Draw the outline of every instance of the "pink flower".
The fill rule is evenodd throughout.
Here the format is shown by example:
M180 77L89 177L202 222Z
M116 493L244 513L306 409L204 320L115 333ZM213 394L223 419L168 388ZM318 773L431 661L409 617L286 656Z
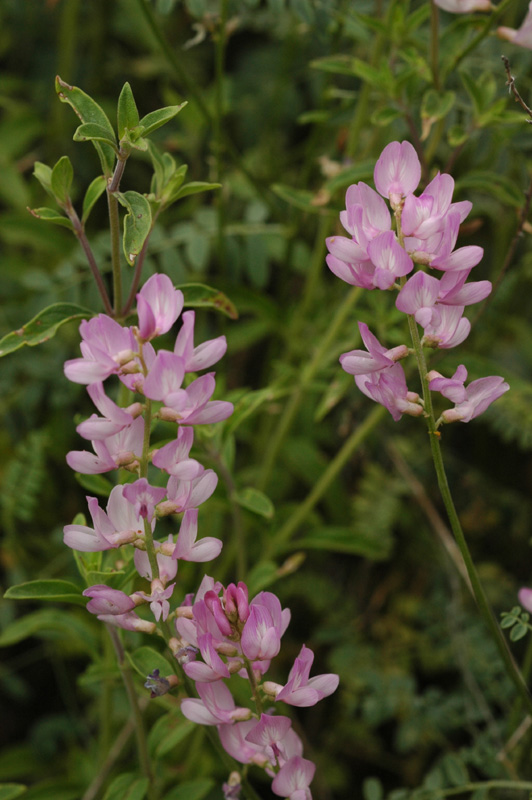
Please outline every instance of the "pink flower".
M86 608L91 613L97 615L103 614L122 615L136 607L133 600L123 592L111 588L105 585L93 585L82 592L84 596L92 598L87 604Z
M280 600L271 592L261 592L252 601L249 607L249 616L242 631L241 644L243 654L251 661L258 661L271 660L279 653L281 637L285 632L290 620L290 613L289 609L282 610Z
M197 509L189 509L184 514L177 540L172 556L174 559L178 559L195 562L203 562L210 561L217 557L220 553L223 545L219 539L212 537L204 537L196 542L197 532L197 525L198 513Z
M189 458L189 453L193 443L193 429L188 427L179 427L176 439L153 453L152 462L156 467L163 470L179 479L189 481L201 475L204 471L203 467L197 460Z
M263 747L247 740L247 734L251 732L257 725L256 719L252 719L244 721L228 724L219 724L218 731L222 745L227 753L241 763L247 764L254 763L264 768L269 758L265 755Z
M367 251L370 258L375 267L373 282L376 287L382 290L391 288L395 282L396 278L402 277L411 272L414 266L411 258L396 240L395 235L392 231L387 231L376 237L368 244Z
M184 300L182 292L174 288L170 278L163 274L156 274L149 278L137 295L137 309L139 325L139 333L143 340L149 340L169 331L181 312L183 307Z
M100 508L97 499L93 497L87 497L89 512L92 518L94 528L82 525L73 524L64 527L64 543L73 549L84 552L96 552L118 547L126 543L132 542L136 539L144 536L143 526L139 525L131 504L123 498L123 486L115 486L111 492L108 503L106 513Z
M463 402L467 396L464 384L467 377L467 370L464 365L460 365L452 377L448 379L443 377L441 374L433 370L428 373L429 383L429 389L440 393L445 397L455 403Z
M106 315L100 314L96 318L82 321L79 328L82 339L80 346L83 358L67 361L64 366L65 375L70 380L77 383L88 384L104 380L112 374L117 373L134 358L136 343L131 330L123 327Z
M301 756L303 750L301 741L291 728L291 720L283 716L275 716L268 714L262 714L259 722L255 724L246 736L246 742L250 742L260 747L272 765L277 763L280 767L290 758L296 755Z
M157 621L162 618L164 622L167 618L170 610L169 601L172 595L175 584L174 582L165 588L160 580L155 579L152 583L151 592L150 594L140 591L134 593L134 598L140 598L145 601L150 603L150 609Z
M230 723L234 721L249 719L251 712L246 708L236 707L231 693L222 681L217 681L210 683L197 683L196 688L201 699L191 698L185 698L181 704L181 711L187 719L200 724L209 725L217 725L221 723Z
M127 409L117 406L105 393L102 382L98 382L88 386L87 391L93 402L103 416L94 415L77 426L76 430L83 438L91 440L101 440L119 432L132 423L135 417L139 416L142 410L141 403L135 403Z
M314 659L314 653L304 645L296 659L290 672L287 683L276 694L275 700L281 700L291 705L304 707L314 705L320 700L332 694L338 686L339 676L335 674L323 674L309 679L310 669Z
M271 789L276 795L289 800L313 800L309 787L313 779L316 767L314 763L299 756L294 756L283 765L273 780Z
M374 181L378 192L384 197L389 198L393 208L398 207L402 198L416 190L421 177L421 166L414 147L406 140L401 143L394 141L385 147L376 163L374 171Z
M519 602L521 605L527 612L532 613L532 589L524 587L519 590L518 595Z
M123 614L102 614L98 615L98 619L103 622L127 630L152 634L156 629L156 623L141 619L134 611L130 611Z
M67 464L74 470L83 474L98 474L110 471L122 466L127 466L141 458L142 454L144 430L144 421L143 417L138 417L127 427L115 434L100 440L94 440L92 443L95 454L85 451L70 451L66 457Z
M146 478L142 478L124 486L123 495L134 507L135 513L138 519L142 518L151 523L155 513L155 507L166 495L166 489L161 487L154 487L148 484Z
M423 408L419 403L419 394L408 391L404 370L399 363L394 365L378 373L355 375L355 382L359 389L370 398L386 407L395 421L399 420L403 413L413 416L419 416L423 414Z
M424 328L425 332L422 343L435 347L446 349L452 348L462 343L468 336L471 328L471 324L468 319L462 316L464 310L464 306L449 306L443 305L438 308L438 313L434 315L431 320Z
M497 376L486 377L473 381L465 388L466 398L457 404L454 409L445 410L442 414L442 419L446 422L453 422L458 420L464 422L468 422L483 413L490 405L510 388L508 383L501 377Z
M330 271L342 280L351 285L369 289L375 288L373 277L375 273L375 267L367 255L367 251L355 242L342 236L333 236L325 240L329 253L325 259Z
M184 665L184 670L188 677L195 681L202 683L206 683L230 677L230 673L228 668L215 649L213 637L211 633L206 633L198 636L198 645L204 662L194 661Z
M365 323L359 322L358 324L362 340L368 351L354 350L341 355L339 360L343 369L350 374L355 375L366 375L374 372L378 372L394 365L397 360L404 357L408 354L408 349L405 344L389 350L387 350L370 331L368 327Z
M403 234L408 237L412 236L424 240L443 230L445 226L445 218L451 213L458 214L458 225L464 220L472 209L472 203L468 201L463 201L459 203L451 203L454 186L454 180L450 175L438 173L428 185L420 196L416 197L412 194L408 195L405 200L401 218L401 226Z
M172 475L168 481L167 490L167 500L159 506L159 513L178 513L197 507L208 499L214 491L217 485L218 477L213 470L209 469L203 471L199 476L191 480L181 480L176 476Z
M163 584L172 579L176 576L178 568L177 561L170 556L160 552L156 552L156 558L159 570L159 577ZM147 552L136 548L134 555L134 561L135 567L140 576L152 581L153 578L151 566ZM168 547L173 548L173 544L170 535L169 541L161 545L159 541L154 541L155 548Z
M532 49L532 2L529 4L527 13L524 20L518 30L502 26L497 28L496 34L501 38L508 40L514 44L524 47L528 49Z
M178 334L175 344L174 350L175 354L183 358L185 366L185 372L195 372L209 367L216 363L225 353L227 348L227 344L225 336L220 336L215 339L204 342L194 348L194 333L195 311L187 311L182 316L182 326Z

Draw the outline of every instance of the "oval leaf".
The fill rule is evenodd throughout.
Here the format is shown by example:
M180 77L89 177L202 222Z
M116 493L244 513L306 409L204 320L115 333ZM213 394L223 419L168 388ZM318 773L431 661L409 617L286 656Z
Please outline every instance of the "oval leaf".
M22 600L44 600L70 602L85 606L87 601L83 596L79 587L69 581L59 580L36 580L13 586L7 589L4 595L5 599Z
M113 142L115 141L115 133L109 120L102 108L88 95L80 89L69 85L57 75L56 80L56 91L61 102L70 104L82 123L94 123L105 131L107 140ZM113 174L115 160L115 153L111 146L102 141L92 140L100 158L104 174L109 177Z
M28 323L18 330L10 333L0 339L0 357L12 352L25 345L35 346L51 339L62 325L74 319L89 318L93 316L92 311L70 303L58 303L45 308Z
M209 286L198 283L191 283L177 286L183 293L184 297L184 305L188 307L198 307L202 308L209 307L217 309L232 319L238 319L238 312L235 306L229 298L223 293Z
M83 201L82 218L82 223L85 223L89 216L93 207L101 195L105 192L107 183L106 179L104 175L98 176L92 181L87 190Z
M35 209L28 209L33 216L38 219L65 227L73 231L74 229L73 224L69 218L59 213L55 210L47 207L42 207Z
M4 783L0 785L0 800L14 800L22 795L27 791L27 787L23 785L19 784L11 783Z
M118 195L118 200L129 210L124 219L124 224L123 247L126 259L130 265L134 264L136 258L140 252L151 229L152 220L151 213L151 209L148 200L142 195L136 192L130 191Z
M185 101L179 105L161 108L146 115L140 120L139 124L143 129L142 136L147 136L157 129L165 124L177 115L188 103Z
M111 147L116 154L118 150L114 137L110 138L106 129L95 123L82 123L76 130L73 136L74 141L91 141L102 142Z
M123 87L118 100L117 118L118 126L118 134L120 140L127 129L131 130L139 125L139 114L130 85L127 81Z
M134 773L125 773L114 779L108 789L104 796L104 800L143 800L149 785L149 779L140 777Z
M163 677L174 673L174 669L163 655L153 648L148 646L144 646L139 648L132 653L127 654L130 661L135 670L144 678L145 678L157 668Z
M68 156L63 156L55 165L52 171L50 181L52 190L56 198L60 204L64 204L68 200L69 194L73 179L73 168Z
M274 507L270 499L262 492L252 487L247 488L237 491L234 496L237 503L247 509L258 515L271 519L274 514Z

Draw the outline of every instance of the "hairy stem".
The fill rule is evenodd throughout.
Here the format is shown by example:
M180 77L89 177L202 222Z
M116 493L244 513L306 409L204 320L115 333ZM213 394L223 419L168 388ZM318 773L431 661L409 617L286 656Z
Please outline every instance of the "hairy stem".
M115 316L119 316L122 305L122 283L120 249L120 225L117 194L119 188L120 182L125 166L126 158L119 158L112 178L107 187L107 194L111 242L111 256L113 276L113 299Z
M104 306L106 313L111 316L113 315L113 309L107 291L85 232L84 227L69 199L64 208L66 213L73 225L75 234L84 252Z

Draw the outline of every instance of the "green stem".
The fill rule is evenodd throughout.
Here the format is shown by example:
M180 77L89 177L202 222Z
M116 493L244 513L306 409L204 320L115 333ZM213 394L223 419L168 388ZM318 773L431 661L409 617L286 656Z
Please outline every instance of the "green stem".
M107 291L85 232L84 227L70 201L69 197L67 202L63 208L73 225L75 234L84 252L92 274L94 278L105 309L106 313L112 317L113 311Z
M431 395L428 386L427 368L416 322L409 314L409 324L423 390L424 404L432 454L440 491L453 532L468 572L476 602L500 654L508 675L514 684L524 703L528 713L532 713L532 697L522 677L509 649L505 638L494 616L481 583L462 529L449 487L443 461L440 444L440 435L437 430L433 412Z
M152 413L152 403L150 399L146 398L144 418L144 432L142 456L141 457L139 474L140 478L147 478L148 473L149 453ZM152 575L152 580L160 579L159 570L155 549L151 525L146 518L144 521L144 538ZM142 356L141 354L141 362L146 375L147 373Z
M270 541L269 550L275 553L282 551L291 537L322 497L341 470L349 461L360 445L372 431L385 415L386 409L380 405L373 409L360 426L356 428L317 482L309 494L287 521Z
M116 195L119 189L120 182L125 166L125 159L119 159L112 178L107 187L107 195L110 227L111 243L111 256L113 276L113 299L115 316L119 316L122 305L122 283L120 249L120 225L118 203Z
M354 287L347 295L339 308L312 359L302 371L300 383L296 386L284 409L274 434L269 441L267 448L264 454L262 471L258 483L258 488L263 489L267 486L280 449L296 415L307 387L314 377L317 371L322 367L328 351L348 317L352 309L355 305L362 291L359 287Z
M143 775L149 780L147 797L148 795L149 800L154 800L155 796L153 782L143 718L141 713L135 688L130 668L125 657L125 653L117 631L109 625L106 625L117 657L117 661L128 697L134 720L139 761Z

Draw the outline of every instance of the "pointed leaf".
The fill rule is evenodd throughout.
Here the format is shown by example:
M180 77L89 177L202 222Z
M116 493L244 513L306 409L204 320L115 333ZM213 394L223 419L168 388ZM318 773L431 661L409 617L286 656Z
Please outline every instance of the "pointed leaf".
M5 599L20 600L43 600L69 602L85 606L87 601L83 596L79 587L69 581L56 579L52 580L36 580L13 586L7 589L4 595Z
M270 520L274 515L274 506L270 499L262 492L252 487L248 487L236 492L234 496L237 503L248 510L256 514L264 517Z
M73 178L73 168L68 156L63 156L55 165L51 174L51 188L59 203L63 204L67 202Z
M123 247L126 259L130 265L134 264L136 258L140 252L151 229L152 219L150 206L146 197L136 192L129 191L118 195L119 201L128 209L128 213L124 218L124 224Z
M127 654L130 661L135 670L145 679L150 674L156 669L159 670L160 675L164 677L174 673L173 668L164 656L152 647L144 646L139 648L132 653Z
M203 308L210 307L218 310L232 319L238 319L238 312L235 306L229 298L223 293L209 286L198 283L189 283L177 286L183 293L184 297L184 305L187 307L198 307Z
M78 649L92 653L97 646L97 639L93 630L91 620L85 617L73 616L73 613L64 609L54 609L50 608L36 611L18 619L6 626L0 636L0 647L9 646L32 636L49 639L65 640L70 646L74 646Z
M52 169L48 166L41 162L36 161L34 164L34 170L33 174L35 178L39 181L41 185L46 191L49 195L53 197L53 194L51 186L51 181Z
M35 218L61 226L73 231L74 227L73 224L69 218L61 214L56 210L46 207L43 207L35 209L28 209L29 211Z
M69 103L82 123L94 123L106 131L106 137L110 142L115 142L115 133L109 120L101 107L88 95L80 89L70 85L63 81L57 75L56 80L56 91L61 102ZM100 158L104 174L108 177L112 176L115 160L115 154L113 148L104 142L92 140Z
M118 100L117 118L118 128L118 136L121 140L127 128L131 130L139 125L139 114L130 85L127 81L123 87Z
M150 780L139 776L135 773L125 773L114 779L105 794L103 800L143 800L146 794Z
M169 205L177 199L178 193L184 181L188 167L185 165L181 165L165 182L161 187L160 193L161 199L165 205Z
M203 778L185 782L173 788L164 796L163 800L203 800L214 786L214 781L209 778Z
M27 791L27 787L21 784L9 783L2 783L0 786L0 800L14 800L22 795Z
M186 184L173 193L169 199L166 199L166 191L164 195L165 199L164 202L166 206L172 203L187 196L216 189L221 188L221 184L217 183L195 182L191 182Z
M28 323L18 330L8 334L0 340L0 357L17 350L24 345L35 346L51 339L62 325L74 319L89 318L93 315L92 311L70 303L58 303L45 308Z
M87 190L83 201L82 218L82 222L85 223L89 216L93 207L99 198L106 190L107 182L104 175L98 176L92 181Z
M108 131L103 127L95 123L82 123L76 130L73 136L74 141L93 141L102 142L112 148L115 153L118 153L118 148L114 139L109 137Z
M143 136L147 136L157 129L165 124L176 116L188 103L185 101L179 105L161 108L146 115L140 120L139 125L143 127Z

